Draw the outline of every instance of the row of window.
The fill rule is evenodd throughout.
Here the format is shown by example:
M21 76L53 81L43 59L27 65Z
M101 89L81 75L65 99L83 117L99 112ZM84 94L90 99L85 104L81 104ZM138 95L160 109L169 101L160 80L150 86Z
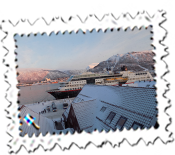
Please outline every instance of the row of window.
M143 75L148 73L137 73L134 75Z
M81 83L86 83L86 81L81 81L75 82L77 81L73 82L70 82L70 84L73 84L78 83L76 84Z
M102 81L102 79L96 79L96 81Z
M76 88L64 89L67 90L73 90L82 89L82 87L78 87L80 88Z
M144 77L140 77L142 78L130 78L130 80L140 80L138 79L144 80L150 80L149 77L147 79Z
M126 124L127 118L122 116L121 116L117 122L116 127L120 129L121 131L123 129L125 122ZM105 121L108 123L111 123L116 114L117 113L111 112L110 113L106 119ZM134 122L132 126L132 127L135 131L137 128L141 128L142 130L143 126L143 125L139 123L135 122ZM100 111L103 112L105 111L107 107L102 107Z
M115 81L107 81L109 82L105 82L108 83L115 83Z
M64 87L70 87L74 86L75 87L84 86L86 84L81 84L77 85L68 85Z
M73 77L75 78L79 78L88 77L99 76L95 74L90 74L88 75L81 75Z

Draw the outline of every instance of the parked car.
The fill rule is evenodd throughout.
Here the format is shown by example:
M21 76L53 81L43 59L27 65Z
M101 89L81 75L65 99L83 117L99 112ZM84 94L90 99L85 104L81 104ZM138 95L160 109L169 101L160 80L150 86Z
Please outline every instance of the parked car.
M46 108L49 113L50 111L50 106L47 106Z
M68 103L63 103L63 109L67 109L68 107Z
M52 106L53 113L54 112L58 111L57 110L55 103L53 101Z

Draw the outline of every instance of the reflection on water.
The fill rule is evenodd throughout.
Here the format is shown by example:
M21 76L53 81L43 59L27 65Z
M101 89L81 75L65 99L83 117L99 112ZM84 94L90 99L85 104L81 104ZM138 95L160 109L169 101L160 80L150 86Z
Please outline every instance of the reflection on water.
M22 104L27 104L39 102L49 100L54 100L55 98L53 96L46 92L46 90L52 89L56 89L60 86L59 85L58 83L54 84L50 84L42 85L28 86L24 87L20 87L20 92L19 90L20 95L18 99L19 99L21 105Z

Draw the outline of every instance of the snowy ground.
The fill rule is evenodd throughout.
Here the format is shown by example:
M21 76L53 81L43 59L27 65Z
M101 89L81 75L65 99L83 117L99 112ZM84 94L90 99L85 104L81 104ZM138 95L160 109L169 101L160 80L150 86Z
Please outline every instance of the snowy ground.
M39 113L39 111L41 115L47 117L47 118L55 120L55 119L57 120L61 118L62 116L62 115L66 109L63 109L63 103L68 103L68 105L70 105L74 99L75 98L68 98L70 99L65 99L55 100L43 102L30 104L24 105L29 108L35 112ZM54 112L53 111L51 106L53 102L55 103L57 110L58 111ZM45 108L48 106L50 106L50 111L49 111ZM42 114L41 111L44 111L44 109L47 111Z
M58 121L58 118L61 118L63 113L64 113L65 109L64 110L62 104L56 106L57 108L57 112L50 111L50 112L47 111L46 113L42 114L41 115L50 119L54 119L52 120L57 119Z

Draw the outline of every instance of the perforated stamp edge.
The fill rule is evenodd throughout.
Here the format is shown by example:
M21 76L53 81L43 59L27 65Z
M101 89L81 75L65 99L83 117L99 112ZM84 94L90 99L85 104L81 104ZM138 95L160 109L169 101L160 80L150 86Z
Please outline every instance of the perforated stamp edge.
M166 143L173 140L172 132L167 129L170 124L170 117L166 111L167 107L170 105L169 100L165 96L168 89L168 82L162 77L167 71L166 64L161 60L165 53L166 46L160 42L165 38L167 31L160 25L167 19L164 17L165 11L157 11L152 18L145 12L137 14L134 18L128 14L122 14L116 18L113 14L104 15L103 19L99 21L95 15L88 16L83 22L79 16L71 17L66 23L61 17L53 18L49 24L42 18L37 19L33 24L28 20L19 20L15 25L10 21L6 21L2 23L2 30L4 33L4 38L1 38L2 44L2 50L6 51L4 58L4 64L7 65L7 69L6 73L4 73L7 78L4 79L9 84L9 88L6 93L7 105L8 105L6 109L7 113L7 136L11 136L11 139L8 143L9 148L9 152L18 152L23 145L28 152L34 151L41 144L45 150L49 150L56 146L54 145L59 145L61 149L69 149L73 143L80 147L85 148L91 142L97 146L100 146L106 142L110 142L112 146L120 146L123 140L127 140L130 145L137 144L142 138L147 146L150 143L154 143L159 137L163 143ZM58 32L63 33L66 31L74 31L76 32L80 29L85 32L86 30L90 31L94 29L97 31L100 29L105 30L109 28L119 29L117 28L127 29L129 26L132 30L135 27L141 28L143 25L144 27L152 25L154 34L153 37L154 39L152 44L157 48L153 51L156 55L154 58L155 62L156 78L155 77L156 82L158 107L158 121L161 126L157 129L152 128L148 130L141 130L133 131L132 129L128 131L125 128L122 132L118 131L114 132L111 131L107 133L104 131L100 133L97 131L95 131L91 134L84 132L80 134L76 133L76 132L72 135L69 133L65 135L64 134L58 135L52 135L48 134L44 137L40 134L38 138L34 136L30 138L28 136L20 137L19 134L19 126L17 98L18 90L16 87L17 82L16 75L15 49L14 34L25 34L27 35L31 33L35 34L40 33L47 33L47 36L53 32L57 33Z

